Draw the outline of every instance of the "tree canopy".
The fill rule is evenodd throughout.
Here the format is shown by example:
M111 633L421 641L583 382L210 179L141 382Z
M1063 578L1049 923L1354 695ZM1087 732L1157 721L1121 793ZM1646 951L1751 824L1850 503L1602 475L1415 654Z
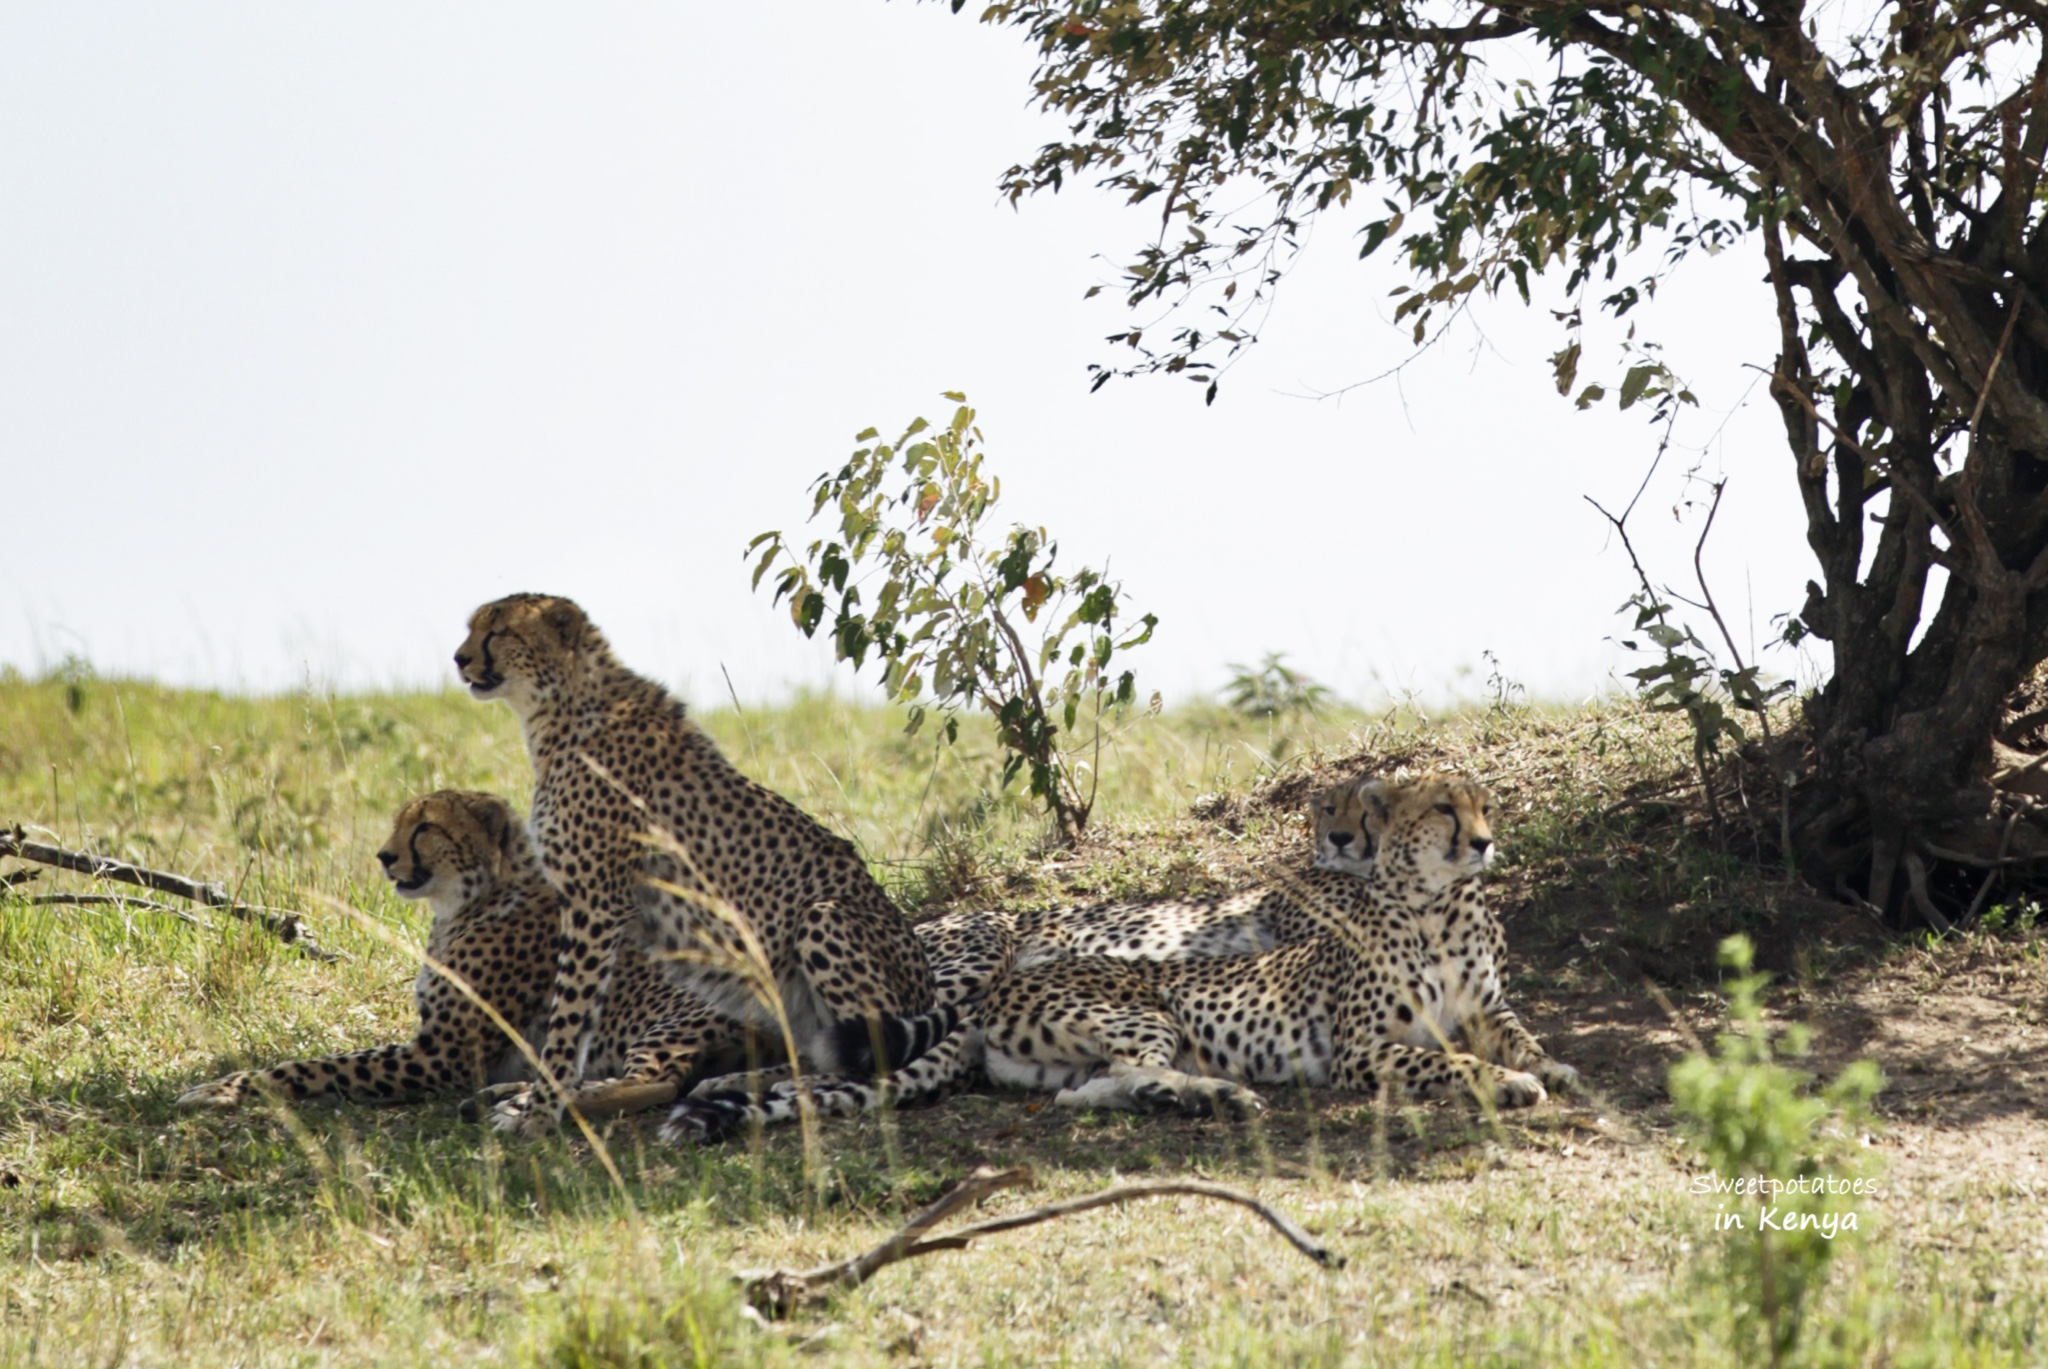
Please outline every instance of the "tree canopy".
M1474 293L1531 295L1538 276L1563 282L1567 335L1554 359L1560 390L1595 403L1605 390L1578 385L1580 301L1626 315L1693 249L1753 249L1772 286L1781 343L1770 376L1819 573L1791 629L1830 644L1832 677L1808 702L1784 828L1788 855L1826 887L1944 924L1982 899L1952 896L1929 868L2002 872L2048 858L2048 826L2035 818L2048 737L2013 709L2013 693L2048 652L2048 245L2040 189L2048 129L2047 7L2027 0L1934 0L1846 7L1793 0L1499 0L1068 0L996 0L981 18L1021 30L1037 48L1036 98L1067 121L1067 136L1004 175L1012 198L1088 180L1159 211L1160 235L1125 268L1134 320L1111 339L1124 349L1095 376L1161 372L1194 378L1213 399L1222 367L1255 338L1263 310L1313 221L1338 209L1356 217L1361 253L1398 250L1416 278L1397 310L1419 341ZM1619 386L1623 403L1673 387L1650 355Z

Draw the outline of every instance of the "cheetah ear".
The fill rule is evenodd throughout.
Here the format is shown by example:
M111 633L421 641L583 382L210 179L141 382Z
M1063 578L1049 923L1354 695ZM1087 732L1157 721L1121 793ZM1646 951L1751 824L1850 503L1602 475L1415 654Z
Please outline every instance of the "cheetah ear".
M555 600L542 612L542 620L565 646L575 645L581 637L586 618L578 606L567 600Z
M1365 812L1364 826L1366 834L1376 849L1391 821L1391 806L1387 783L1379 778L1360 781L1355 790Z
M515 860L523 834L518 817L503 800L491 795L483 795L471 808L497 856L501 872Z

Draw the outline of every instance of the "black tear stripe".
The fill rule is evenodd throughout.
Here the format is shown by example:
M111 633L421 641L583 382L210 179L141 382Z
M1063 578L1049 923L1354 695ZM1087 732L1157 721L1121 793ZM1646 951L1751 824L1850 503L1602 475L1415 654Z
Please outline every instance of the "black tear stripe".
M420 888L430 878L432 871L424 871L424 863L417 846L420 835L429 827L435 824L422 823L415 826L408 839L408 850L412 860L413 876L411 880L403 882L407 888Z

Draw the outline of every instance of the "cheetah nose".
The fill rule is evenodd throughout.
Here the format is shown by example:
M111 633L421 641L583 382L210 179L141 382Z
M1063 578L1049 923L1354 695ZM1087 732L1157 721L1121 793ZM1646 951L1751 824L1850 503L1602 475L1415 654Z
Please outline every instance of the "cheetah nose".
M386 850L380 850L377 854L377 859L387 872L395 865L397 858L396 853Z
M1346 832L1332 832L1328 838L1332 844L1340 849L1348 845L1353 840L1353 834Z
M466 652L457 651L453 658L459 670L466 669L474 658Z
M1493 844L1492 839L1485 837L1475 836L1470 839L1470 846L1475 854L1484 857Z

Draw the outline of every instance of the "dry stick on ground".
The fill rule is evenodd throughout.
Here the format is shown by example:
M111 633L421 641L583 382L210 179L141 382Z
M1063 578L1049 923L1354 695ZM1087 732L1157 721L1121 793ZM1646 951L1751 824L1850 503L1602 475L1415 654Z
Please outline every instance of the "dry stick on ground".
M1341 1268L1345 1261L1318 1243L1283 1214L1247 1194L1226 1187L1194 1181L1166 1181L1107 1189L961 1228L942 1236L927 1237L923 1235L947 1216L1002 1189L1033 1186L1036 1178L1028 1165L999 1171L983 1165L914 1217L887 1241L858 1257L804 1271L776 1270L739 1275L747 1301L778 1318L825 1299L834 1291L858 1287L883 1268L903 1260L938 1251L960 1249L977 1237L1034 1225L1063 1216L1149 1197L1178 1195L1208 1197L1237 1204L1253 1211L1307 1257L1326 1268Z
M102 857L27 841L22 828L17 827L10 831L0 831L0 856L8 856L170 894L196 902L258 926L317 959L331 961L343 958L338 953L319 946L297 915L243 904L233 899L223 887Z
M203 927L211 925L188 910L156 901L119 895L80 893L58 893L25 898L25 902L34 906L69 905L88 906L114 906L124 910L137 910L168 915L193 925Z

